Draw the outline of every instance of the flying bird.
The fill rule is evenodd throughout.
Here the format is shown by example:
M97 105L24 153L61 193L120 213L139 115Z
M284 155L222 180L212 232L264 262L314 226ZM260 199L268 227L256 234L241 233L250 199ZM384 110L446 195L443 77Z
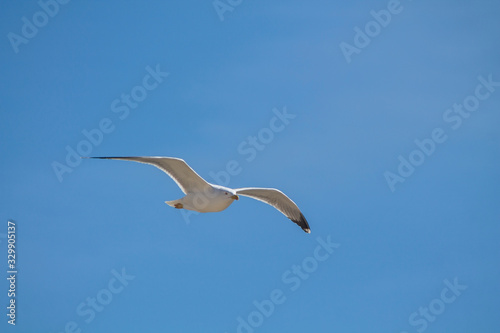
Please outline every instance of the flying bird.
M230 206L234 200L239 200L239 196L246 196L267 203L275 208L303 229L306 233L310 233L310 228L306 219L296 204L287 196L279 190L272 188L253 188L255 187L233 189L226 187L209 183L197 174L183 159L168 157L86 157L84 158L105 159L110 159L132 161L152 165L160 169L172 178L186 195L180 199L164 202L170 206L179 209L185 209L203 213L210 212L218 212L223 210Z

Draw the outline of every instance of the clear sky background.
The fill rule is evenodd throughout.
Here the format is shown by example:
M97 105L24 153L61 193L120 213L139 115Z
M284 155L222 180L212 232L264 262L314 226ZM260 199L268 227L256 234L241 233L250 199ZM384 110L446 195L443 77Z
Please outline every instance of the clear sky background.
M0 271L1 332L330 332L498 332L500 328L500 242L499 172L500 168L500 84L483 85L478 78L500 82L499 1L401 1L398 7L387 1L236 1L220 17L211 1L73 1L48 8L53 17L39 13L43 8L35 1L2 1L0 13L1 59L0 98L0 184ZM90 156L168 156L184 158L205 180L216 182L211 175L224 171L229 160L238 162L238 172L229 177L229 187L278 187L298 204L313 230L309 236L272 207L244 197L222 212L187 216L163 203L184 196L171 179L151 166L122 161L94 160L66 160L69 149ZM17 222L17 326L7 325L7 219ZM395 12L380 25L371 13L389 8ZM400 157L418 163L412 173L400 166ZM339 45L357 45L358 49L347 58ZM447 110L465 101L473 112ZM429 156L419 153L415 140L426 142ZM355 34L356 29L370 29L370 42ZM285 109L290 117L285 124L273 118ZM128 106L121 96L133 94L139 100ZM402 178L389 186L387 172ZM34 20L40 25L36 32L24 27ZM320 242L340 245L329 253ZM260 150L252 147L248 137L257 137ZM436 128L440 143L428 144ZM53 167L67 165L59 178ZM154 80L147 70L164 72ZM83 133L94 133L92 144Z

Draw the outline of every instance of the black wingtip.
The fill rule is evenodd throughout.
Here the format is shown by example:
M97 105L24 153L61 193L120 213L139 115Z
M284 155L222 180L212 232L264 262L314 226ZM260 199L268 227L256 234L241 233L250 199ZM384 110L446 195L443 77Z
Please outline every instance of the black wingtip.
M309 234L311 231L308 223L306 219L302 213L301 212L300 219L296 220L291 220L295 223L301 227L303 231Z
M92 157L88 156L90 157L85 156L81 156L82 160L83 158L88 159L110 159L110 157Z

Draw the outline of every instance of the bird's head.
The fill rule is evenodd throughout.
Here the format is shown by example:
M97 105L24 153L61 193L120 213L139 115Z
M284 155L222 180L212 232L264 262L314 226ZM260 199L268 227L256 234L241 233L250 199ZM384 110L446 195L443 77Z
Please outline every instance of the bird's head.
M224 191L224 195L231 199L235 200L239 200L239 199L238 195L235 195L237 194L231 191Z
M221 195L226 198L232 200L239 200L239 197L233 189L219 185L211 184L212 188L217 192L217 195Z

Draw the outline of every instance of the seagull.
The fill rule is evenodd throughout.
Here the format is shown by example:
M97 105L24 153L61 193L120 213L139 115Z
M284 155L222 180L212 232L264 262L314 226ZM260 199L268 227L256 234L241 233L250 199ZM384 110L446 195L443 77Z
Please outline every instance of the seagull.
M266 203L274 207L292 221L302 228L306 233L310 233L310 228L306 219L298 207L291 199L278 189L270 188L259 188L253 187L233 189L226 187L209 183L197 174L183 159L170 157L85 157L83 158L104 159L109 159L131 161L152 165L160 169L172 178L184 193L186 195L180 199L164 202L170 206L179 209L185 209L203 213L210 212L218 212L224 210L230 206L234 200L239 200L239 196L246 196Z

